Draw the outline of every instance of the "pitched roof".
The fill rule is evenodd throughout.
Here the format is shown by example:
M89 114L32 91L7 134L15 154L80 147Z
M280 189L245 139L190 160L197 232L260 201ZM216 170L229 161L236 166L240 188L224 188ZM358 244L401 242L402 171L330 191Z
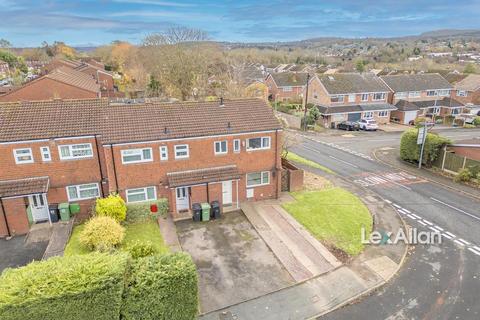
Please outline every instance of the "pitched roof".
M415 104L412 102L411 102L404 100L399 100L395 105L399 111L414 111L419 110L419 107Z
M379 77L395 92L399 92L418 91L438 89L449 89L453 88L451 84L444 78L440 74L436 73L427 73L423 74L410 74L392 75Z
M307 77L307 73L306 73L281 72L283 73L272 73L270 74L278 87L293 86L304 86L306 85Z
M274 115L272 108L262 100L254 99L224 100L224 106L220 106L218 102L197 102L122 104L109 103L106 99L83 99L81 100L55 100L26 102L0 103L0 142L66 137L98 134L102 136L102 142L108 144L194 137L212 135L230 134L281 129L281 125Z
M60 67L55 69L46 75L44 77L68 84L77 87L81 88L88 91L95 92L100 92L100 85L96 81L96 80L89 75L82 72L71 69L67 67Z
M471 74L466 77L457 83L456 83L455 87L457 90L474 91L478 90L480 87L480 75L478 74Z
M386 103L376 103L374 104L350 105L326 106L320 106L322 105L317 106L321 114L326 115L342 113L354 113L368 111L386 111L397 110L396 106Z
M357 73L335 73L337 74L325 75L318 77L329 94L347 94L352 93L375 92L389 92L390 90L378 77L371 73L365 73L361 74Z
M12 197L32 194L41 193L45 193L48 191L49 181L49 177L35 177L33 178L27 178L23 179L11 180L0 181L0 197L4 198L7 197Z
M240 179L240 174L236 165L227 165L229 166L215 167L205 169L191 170L171 173L167 173L168 185L171 187L176 187L189 185L223 181L228 180Z
M465 105L463 104L457 100L449 98L450 97L444 97L443 99L419 101L415 101L411 103L413 103L420 108L427 108L436 106L443 107L461 107Z

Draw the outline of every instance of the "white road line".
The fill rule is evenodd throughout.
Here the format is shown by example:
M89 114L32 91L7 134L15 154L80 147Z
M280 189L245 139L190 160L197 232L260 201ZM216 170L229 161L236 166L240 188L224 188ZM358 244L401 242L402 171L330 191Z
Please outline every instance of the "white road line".
M444 231L444 229L440 227L435 225L434 228L440 231Z
M454 242L463 247L464 245L465 247L465 245L457 240L454 240Z
M460 238L457 240L465 244L466 245L470 245L470 243L463 239Z
M470 248L468 248L468 250L478 255L480 255L480 252L474 249Z
M416 221L418 222L424 226L427 226L427 224L420 220Z
M386 199L383 200L389 204L393 203L389 200L387 199Z
M409 214L403 209L399 209L398 211L403 214L405 215Z
M353 167L357 168L359 167L351 163L335 157L330 155L329 157L336 160L344 163Z
M442 236L448 238L446 239L451 239L449 240L454 239L450 236L448 236L448 235L443 233Z
M409 214L407 214L408 217L414 220L418 219L413 216Z
M452 237L456 237L457 236L452 233L447 231L445 233Z
M404 209L402 207L394 203L393 202L393 206L400 209Z
M421 219L421 217L417 215L412 213L412 215L419 219ZM442 231L443 231L443 230L442 229Z
M412 212L407 209L404 208L402 209L408 213L410 213ZM420 218L420 217L419 216L419 218Z
M429 198L448 207L466 215L471 217L480 221L480 217L478 217L463 210L455 207L451 205L439 200L432 197Z
M479 251L480 251L480 247L476 246L473 246L473 248Z
M440 232L438 230L430 226L428 228L431 230L435 232Z
M429 225L433 225L434 224L429 221L425 219L422 220Z

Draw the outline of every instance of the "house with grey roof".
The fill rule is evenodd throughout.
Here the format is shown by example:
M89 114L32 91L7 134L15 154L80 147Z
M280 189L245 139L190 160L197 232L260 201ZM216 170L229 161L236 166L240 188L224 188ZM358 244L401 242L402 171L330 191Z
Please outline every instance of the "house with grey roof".
M454 89L453 96L458 100L465 104L471 104L476 106L480 106L480 75L476 74L470 74L454 84Z
M279 73L271 73L266 77L265 82L268 88L268 97L270 101L281 101L302 102L305 86L306 86L308 73L286 72L281 72Z
M316 76L311 79L309 86L308 102L316 105L322 116L323 125L327 127L335 127L338 122L345 121L357 121L363 118L373 118L381 124L385 124L389 122L391 110L396 110L396 107L388 103L389 88L378 77L371 73L336 73L326 75Z
M384 76L379 78L391 89L389 101L396 106L398 110L392 112L392 119L402 124L412 124L417 117L424 116L434 118L445 118L449 116L455 116L463 112L464 104L453 98L453 85L438 73L424 73L422 74L404 74Z

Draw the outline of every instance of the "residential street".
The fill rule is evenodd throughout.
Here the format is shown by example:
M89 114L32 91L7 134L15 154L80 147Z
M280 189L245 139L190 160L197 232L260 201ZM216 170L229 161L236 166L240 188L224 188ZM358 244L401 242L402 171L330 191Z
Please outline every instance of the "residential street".
M334 134L312 136L296 144L290 150L306 158L317 162L333 170L339 175L363 187L368 188L395 206L408 224L421 230L438 230L444 235L442 245L415 246L410 256L396 278L380 290L357 303L325 316L327 319L478 319L480 315L477 292L480 287L480 220L479 201L399 170L395 170L373 159L370 154L374 149L382 147L398 147L400 133L366 132L355 132L353 137L342 137L342 132L329 132ZM441 133L453 139L463 139L479 135L479 130L462 130L448 129Z

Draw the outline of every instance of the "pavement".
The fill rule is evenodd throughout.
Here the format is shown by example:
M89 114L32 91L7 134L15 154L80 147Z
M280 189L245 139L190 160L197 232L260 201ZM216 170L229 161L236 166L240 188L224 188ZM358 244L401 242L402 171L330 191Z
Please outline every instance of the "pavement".
M160 232L164 240L164 242L167 246L172 252L177 252L182 251L182 249L177 235L177 231L173 219L168 213L165 217L159 216L158 221Z
M11 240L0 239L0 273L7 268L14 268L23 266L35 260L37 261L41 260L48 244L48 240L34 241L26 241L27 236L16 236L10 239Z
M353 138L328 137L320 135L298 136L299 140L290 150L310 160L315 161L335 171L337 177L350 184L357 184L392 204L408 225L420 231L439 231L442 235L442 244L412 246L404 265L399 272L388 284L353 304L324 316L329 319L480 319L480 304L478 304L478 289L480 285L480 201L463 193L432 182L420 176L387 165L375 159L371 153L375 149L389 147L393 149L399 145L400 134L376 132L372 135L363 133ZM441 134L456 140L480 134L480 130L450 129Z
M369 246L359 255L343 266L321 245L315 248L309 237L302 234L307 231L300 228L289 218L283 216L283 212L279 212L277 203L257 203L257 213L253 220L264 219L262 223L252 222L259 230L261 236L276 234L290 251L292 256L302 263L305 269L311 273L317 275L289 287L254 298L201 316L201 320L254 319L278 320L287 319L307 319L328 313L356 300L388 282L396 273L404 260L407 250L407 245L400 243L395 245ZM344 182L332 176L327 175L335 185L344 187L360 196L375 216L374 230L393 230L404 229L403 221L390 204L384 201L367 190ZM315 265L329 269L317 271L311 268ZM270 245L279 242L266 239L266 243ZM316 173L323 175L323 171L308 168ZM320 251L323 255L323 259L315 260ZM247 206L247 217L251 217L250 207ZM271 247L281 262L277 249ZM294 235L290 234L291 226L295 226ZM283 231L275 230L280 227ZM304 236L302 240L298 235Z
M241 211L223 214L221 219L205 222L182 221L175 223L182 249L191 255L197 267L199 278L199 286L200 308L201 313L209 312L248 300L292 285L294 280L261 238Z
M60 221L52 224L51 230L51 234L48 245L43 256L43 260L53 257L58 256L63 256L64 250L69 240L72 231L73 225L73 218L66 222Z

